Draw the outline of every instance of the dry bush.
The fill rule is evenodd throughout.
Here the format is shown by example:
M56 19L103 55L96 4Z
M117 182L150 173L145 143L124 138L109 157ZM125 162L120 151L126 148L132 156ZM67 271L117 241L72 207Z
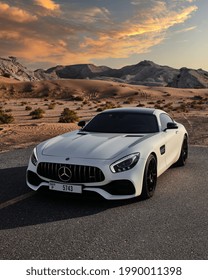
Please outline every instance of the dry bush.
M39 108L36 109L29 114L31 117L32 115L32 119L38 119L43 118L43 116L45 112L43 109Z
M57 103L52 103L48 105L48 109L51 110L55 108L56 104Z
M31 111L32 109L32 107L30 106L26 106L25 109L27 111Z
M5 113L4 111L0 109L0 124L8 124L13 122L14 121L14 117L10 114Z
M77 111L70 110L69 108L65 108L61 114L60 118L59 119L59 123L73 123L79 121L79 118L76 112Z
M120 107L121 106L116 106L115 104L109 101L105 102L107 103L101 105L101 107L97 108L98 107L94 107L98 109L95 111L100 112L108 109L112 109Z

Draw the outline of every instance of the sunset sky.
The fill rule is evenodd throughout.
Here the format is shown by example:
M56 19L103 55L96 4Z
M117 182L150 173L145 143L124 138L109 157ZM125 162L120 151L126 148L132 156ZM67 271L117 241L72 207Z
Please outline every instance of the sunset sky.
M125 65L135 64L145 59L163 65L167 65L177 68L185 66L196 69L201 68L208 71L208 0L91 0L11 0L0 1L0 57L16 56L25 65L32 69L43 68L45 69L56 65L66 65L82 63L92 63L98 65L104 65L115 68L119 68Z

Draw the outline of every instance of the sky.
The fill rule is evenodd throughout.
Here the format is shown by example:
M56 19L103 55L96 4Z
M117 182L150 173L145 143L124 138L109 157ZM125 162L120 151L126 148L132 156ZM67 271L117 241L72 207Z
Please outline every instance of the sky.
M143 60L150 60L161 65L166 65L176 68L187 67L197 69L201 68L208 71L208 0L91 0L4 0L0 1L0 57L16 56L18 60L31 69L48 68L57 65L67 65L87 63L92 63L96 65L104 65L114 68L118 68L128 65L136 64Z

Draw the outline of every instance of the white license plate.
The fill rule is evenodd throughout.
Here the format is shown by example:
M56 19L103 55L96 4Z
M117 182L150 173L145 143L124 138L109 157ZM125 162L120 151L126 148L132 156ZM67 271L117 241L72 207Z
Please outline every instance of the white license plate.
M52 182L49 182L49 189L52 190L65 192L76 193L82 193L82 186L78 185L64 184Z

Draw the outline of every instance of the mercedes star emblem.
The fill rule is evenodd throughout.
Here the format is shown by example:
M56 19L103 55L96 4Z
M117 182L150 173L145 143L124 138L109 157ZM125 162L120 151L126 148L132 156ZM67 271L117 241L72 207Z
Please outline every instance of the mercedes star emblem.
M69 167L63 166L59 168L58 171L58 175L61 181L67 182L70 181L71 177L72 177L72 173L70 169L68 168Z

